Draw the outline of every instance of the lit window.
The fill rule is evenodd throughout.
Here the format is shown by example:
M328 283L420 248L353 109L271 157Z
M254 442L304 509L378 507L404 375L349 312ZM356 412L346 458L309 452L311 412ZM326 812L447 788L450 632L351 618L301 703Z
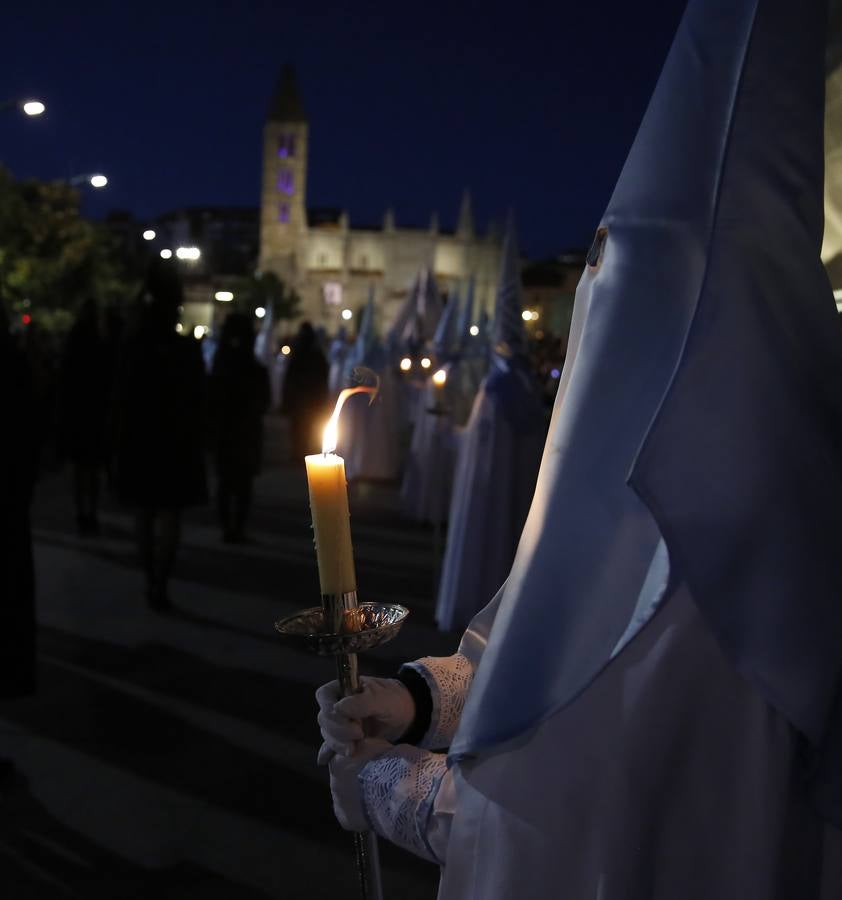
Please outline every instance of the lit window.
M277 155L282 158L292 158L295 154L295 135L293 134L286 133L279 135Z
M278 209L278 221L281 223L288 223L290 219L290 211L289 204L285 203L280 203Z
M278 175L277 186L278 190L292 196L294 190L294 179L293 172L288 169L281 169Z

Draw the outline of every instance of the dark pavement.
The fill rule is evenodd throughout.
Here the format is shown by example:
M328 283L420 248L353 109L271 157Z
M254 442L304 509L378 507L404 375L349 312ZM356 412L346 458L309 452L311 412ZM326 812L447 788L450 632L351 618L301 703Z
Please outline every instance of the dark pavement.
M284 435L276 418L267 430L268 465L257 482L250 542L239 546L221 543L212 506L188 511L171 595L176 609L166 617L148 610L135 557L130 513L107 500L99 538L77 537L67 470L46 474L39 483L33 517L39 628L39 690L35 697L0 704L0 756L15 760L16 774L0 783L0 896L9 900L72 898L126 900L185 898L356 898L350 838L333 820L325 771L314 764L319 741L313 690L332 675L331 663L282 647L273 636L272 622L291 611L318 603L318 585L308 514L304 468L277 462ZM452 653L457 637L436 632L432 620L432 531L406 522L398 515L396 487L365 484L352 491L352 523L361 599L400 601L411 608L411 619L398 639L363 659L363 672L390 675L401 661L426 654ZM435 898L437 868L381 842L386 898Z

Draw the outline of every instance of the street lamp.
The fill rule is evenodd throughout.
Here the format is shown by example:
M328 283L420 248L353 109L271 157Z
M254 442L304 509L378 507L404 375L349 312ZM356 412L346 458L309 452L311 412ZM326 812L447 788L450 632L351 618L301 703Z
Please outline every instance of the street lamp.
M87 183L93 187L99 189L105 187L108 183L108 179L103 173L90 173L86 174L82 174L71 177L67 182L72 186L78 186L82 184Z
M156 232L151 229L146 229L142 234L143 239L146 241L150 241L154 240L156 236Z
M220 302L229 302L233 301L234 297L233 292L225 290L219 290L214 295L215 299Z
M165 248L160 250L160 257L166 260L171 258L173 254L172 249Z
M177 259L184 260L194 261L199 259L201 255L201 251L196 247L178 247L176 250Z
M28 117L37 117L44 113L46 109L45 105L42 101L35 99L22 100L20 99L14 99L0 102L0 111L19 109Z

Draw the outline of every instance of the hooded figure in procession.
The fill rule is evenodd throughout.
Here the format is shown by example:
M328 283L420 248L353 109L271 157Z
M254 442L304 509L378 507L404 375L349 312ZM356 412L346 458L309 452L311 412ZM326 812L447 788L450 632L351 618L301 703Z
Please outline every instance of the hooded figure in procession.
M388 354L376 332L374 294L373 287L362 315L356 341L346 360L343 388L360 384L360 368L372 371L379 379L377 399L372 405L368 397L359 395L347 399L339 441L348 479L391 480L397 477L401 466L400 446L400 423L399 395L393 367L389 363Z
M456 655L410 662L395 679L367 679L362 693L337 702L336 686L326 684L317 694L336 814L345 828L369 828L443 867L439 900L572 897L605 900L828 900L842 896L842 580L838 546L842 520L842 331L819 253L822 237L825 0L690 0L641 127L595 237L577 292L571 337L534 499L507 582L466 631Z
M454 428L450 413L447 378L447 362L454 350L454 335L457 322L458 299L454 292L441 315L432 343L435 356L435 365L428 370L429 378L424 386L421 401L417 406L410 448L402 484L401 495L404 514L417 521L433 523L446 521L451 494L455 456Z
M547 425L539 388L529 367L526 336L522 316L519 263L513 224L511 220L506 232L495 313L494 344L490 368L477 395L468 424L460 435L449 515L449 527L435 617L443 631L464 627L506 579L533 494Z

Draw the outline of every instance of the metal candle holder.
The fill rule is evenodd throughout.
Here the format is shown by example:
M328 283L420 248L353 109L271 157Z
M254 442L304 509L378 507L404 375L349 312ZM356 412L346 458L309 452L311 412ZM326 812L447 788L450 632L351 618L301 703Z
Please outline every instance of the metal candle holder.
M284 641L291 646L322 656L334 656L336 664L337 675L342 696L348 696L360 690L357 655L389 641L397 635L409 613L406 608L397 604L358 603L356 591L337 595L322 595L322 606L302 610L275 623L275 628ZM364 900L382 900L382 889L376 833L369 831L353 833L356 865L360 895Z

